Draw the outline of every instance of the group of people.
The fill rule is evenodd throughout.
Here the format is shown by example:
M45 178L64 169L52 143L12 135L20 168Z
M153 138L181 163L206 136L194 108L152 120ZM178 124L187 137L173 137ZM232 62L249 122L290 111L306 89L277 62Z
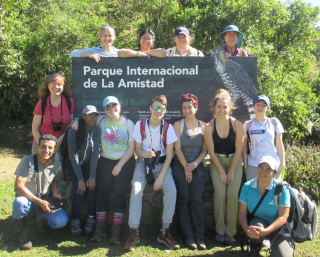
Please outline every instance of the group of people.
M285 224L290 208L290 195L284 186L278 209L272 199L275 186L281 178L281 173L285 166L285 154L282 138L284 131L279 119L266 117L271 105L270 100L266 95L259 95L254 102L255 118L243 124L230 115L235 107L229 91L220 88L212 102L213 119L208 123L198 120L196 114L199 106L198 99L194 94L181 94L180 103L184 118L171 125L163 119L167 109L168 102L164 95L154 96L150 102L150 117L135 123L123 116L121 102L115 96L108 96L103 100L104 115L99 115L96 107L91 105L85 106L82 116L73 120L74 103L65 78L62 74L57 73L50 76L39 88L40 99L34 111L32 130L34 137L31 155L25 156L17 167L15 189L17 196L13 204L13 218L19 230L19 245L21 249L31 249L32 245L26 229L27 217L36 215L41 232L47 232L50 228L60 228L67 224L68 216L59 204L61 200L58 190L58 184L61 174L61 158L60 148L63 138L67 136L68 153L65 162L73 187L73 196L70 227L73 236L92 235L91 239L97 242L102 241L106 231L106 214L108 210L108 201L111 185L114 189L114 204L113 223L109 244L120 244L120 230L126 205L126 192L131 183L131 191L128 222L130 230L124 248L133 252L139 241L139 229L144 188L147 184L153 187L154 191L163 190L163 203L162 224L157 241L164 244L171 249L180 249L180 245L175 241L170 232L170 226L175 211L177 211L186 246L191 249L206 249L205 236L204 213L202 197L206 175L203 161L208 152L210 156L210 174L214 189L214 215L216 235L215 240L218 244L234 245L234 237L237 232L237 219L252 242L251 252L252 256L258 256L264 238L274 238L271 248L273 256L293 256L293 251L291 238L286 238L277 232ZM191 40L188 29L181 27L175 31L176 47L167 50L161 49L151 49L156 35L148 28L139 35L140 50L119 49L112 46L115 37L113 27L103 26L100 34L101 46L72 52L70 56L89 57L99 61L101 57L114 56L124 57L143 56L203 56L202 52L188 46ZM247 56L247 52L236 45L243 36L236 26L230 25L218 36L224 41L226 53L235 56ZM83 232L79 219L84 194L87 190L88 218ZM252 220L247 220L247 214L251 213L264 194L268 195ZM247 182L243 185L239 199L239 194L244 168Z
M202 57L205 55L201 51L191 47L192 39L189 30L185 27L179 27L175 30L174 39L176 46L168 49L159 48L153 49L156 38L154 31L148 28L141 31L139 35L139 45L138 49L118 49L112 45L116 39L114 27L107 25L103 25L98 34L102 45L96 47L79 50L75 50L70 53L69 57L88 57L93 59L98 63L102 57L119 57L123 58L136 57L148 57L152 56L160 58L163 58L167 56L181 57L185 56ZM228 25L225 30L218 35L224 44L224 48L226 52L226 56L240 56L247 57L248 53L245 49L241 48L241 44L243 36L238 27L234 25ZM211 56L211 50L207 54Z

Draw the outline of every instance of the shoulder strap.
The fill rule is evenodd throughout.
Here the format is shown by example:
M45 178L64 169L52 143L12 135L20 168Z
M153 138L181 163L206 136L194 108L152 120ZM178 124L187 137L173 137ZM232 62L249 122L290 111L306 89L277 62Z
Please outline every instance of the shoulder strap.
M64 97L66 101L67 106L70 113L71 107L71 101L69 96L64 95Z
M100 127L100 125L102 121L102 120L106 118L106 114L99 122L98 126Z
M203 129L203 125L204 127L203 121L199 120L200 125L202 133L204 132Z
M41 106L42 116L40 125L41 125L43 121L43 117L45 113L47 101L48 96L45 96L42 100Z
M247 122L246 126L247 142L247 153L249 156L250 152L250 138L249 131L252 124L252 120L251 120Z
M181 119L180 122L180 136L182 134L184 126L184 119Z
M35 172L39 172L39 168L38 163L37 154L35 154L33 155L34 163L34 170Z
M279 201L282 194L283 189L283 185L284 187L285 185L289 187L290 187L290 184L285 181L281 181L276 185L274 193L275 199L276 208L278 209L279 207Z
M142 138L142 142L146 137L145 127L147 119L144 119L140 121L140 133Z
M277 118L273 117L271 118L270 119L270 120L272 124L274 127L275 133L274 142L274 146L276 146L276 139L277 133L276 135L277 125L276 119Z
M168 129L169 127L169 123L164 120L163 123L164 121L163 130L163 144L166 149L167 134Z
M266 189L263 195L260 200L257 204L255 208L251 214L253 217L255 213L259 207L269 191L270 190Z

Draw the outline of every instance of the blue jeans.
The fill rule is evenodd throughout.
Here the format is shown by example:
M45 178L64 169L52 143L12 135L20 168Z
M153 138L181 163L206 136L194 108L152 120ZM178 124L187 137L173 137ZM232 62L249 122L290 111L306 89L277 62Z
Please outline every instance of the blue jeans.
M78 191L78 183L79 181L75 173L70 160L68 157L66 161L66 165L73 187L73 193L72 206L71 219L74 220L79 219L84 195L79 194ZM90 190L87 187L87 199L88 213L91 217L96 215L96 189ZM84 179L85 184L90 177L90 162L85 163L87 164L81 165L82 174Z
M204 233L205 229L204 222L204 215L203 202L202 198L204 187L206 175L204 167L202 162L192 171L193 177L191 183L186 182L186 176L183 167L178 160L173 160L171 166L172 170L172 174L176 185L177 191L177 207L179 218L179 222L181 226L183 235L185 240L196 237L197 238L205 238Z
M35 216L36 214L36 203L30 201L27 197L21 196L19 196L14 200L13 205L12 218L15 219L21 219L27 216ZM60 210L54 213L44 212L39 213L40 216L48 220L48 225L51 227L55 229L65 227L68 221L68 217L66 213L63 209Z

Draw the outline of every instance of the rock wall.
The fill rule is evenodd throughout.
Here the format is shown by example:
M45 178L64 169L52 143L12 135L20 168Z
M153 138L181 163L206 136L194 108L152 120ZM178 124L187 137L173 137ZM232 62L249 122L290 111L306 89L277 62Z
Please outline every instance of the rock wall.
M142 214L141 219L141 224L148 225L154 225L156 224L160 226L162 224L163 196L162 190L154 192L153 187L147 184L144 191L143 200ZM210 166L209 155L206 158L206 175L205 186L203 194L203 202L205 214L205 224L206 230L214 230L215 224L214 220L213 199L213 187L211 182L210 171ZM72 186L71 182L67 180L68 181L62 181L59 188L60 192L65 199L70 199L66 210L70 218L71 211L72 199ZM112 223L113 217L113 205L114 199L113 188L109 195L109 207L107 213L107 223ZM131 184L127 190L127 202L126 209L123 220L123 224L127 224L128 220L128 214L130 198L131 188ZM87 211L86 197L83 202L82 210L81 219L86 220L88 214ZM173 221L173 225L176 225L178 222L177 216L175 213Z

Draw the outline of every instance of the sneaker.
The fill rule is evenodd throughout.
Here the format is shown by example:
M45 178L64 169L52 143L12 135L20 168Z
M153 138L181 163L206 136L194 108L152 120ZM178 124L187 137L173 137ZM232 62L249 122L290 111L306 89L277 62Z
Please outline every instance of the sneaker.
M173 250L177 250L181 248L180 247L176 241L173 238L170 233L170 232L169 228L165 229L161 229L158 237L157 240L159 243L163 243L164 244L168 247Z
M197 245L194 239L195 238L190 238L186 240L186 244L187 246L190 250L194 250L197 249Z
M263 245L268 248L272 247L271 246L270 240L266 239L263 241Z
M130 235L126 243L125 244L124 249L127 250L131 251L132 253L135 250L136 244L140 242L139 236L139 232L138 229L130 228Z
M225 236L217 233L216 238L215 236L215 241L220 244L224 244L225 238Z
M119 244L120 242L120 229L121 225L117 224L113 224L113 226L111 230L111 236L109 242L111 244Z
M94 232L95 224L96 223L94 218L92 217L88 217L86 224L85 230L84 233L86 236L90 235Z
M75 219L77 220L72 220L70 225L72 234L74 236L80 236L82 234L82 230L80 226L80 222L79 219Z
M95 242L99 242L102 241L103 237L105 234L105 223L103 222L97 222L95 231L94 232L91 240Z
M232 246L234 246L234 241L233 237L230 236L226 234L224 240L224 244Z
M206 250L206 246L205 242L203 238L196 238L196 243L199 250Z

